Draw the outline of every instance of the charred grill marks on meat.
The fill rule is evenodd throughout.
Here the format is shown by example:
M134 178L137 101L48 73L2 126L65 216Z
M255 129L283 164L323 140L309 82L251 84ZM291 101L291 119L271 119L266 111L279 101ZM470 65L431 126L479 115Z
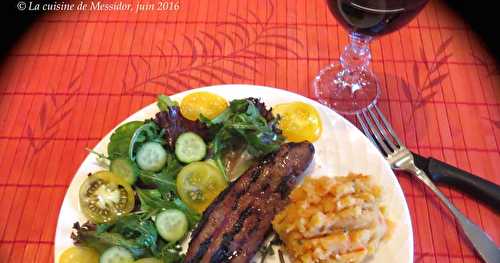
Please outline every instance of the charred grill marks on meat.
M252 167L220 194L204 213L202 220L193 233L185 262L249 262L272 229L271 221L277 213L286 205L289 193L297 181L297 177L305 170L312 160L314 153L313 145L307 142L291 143L283 144L278 151Z

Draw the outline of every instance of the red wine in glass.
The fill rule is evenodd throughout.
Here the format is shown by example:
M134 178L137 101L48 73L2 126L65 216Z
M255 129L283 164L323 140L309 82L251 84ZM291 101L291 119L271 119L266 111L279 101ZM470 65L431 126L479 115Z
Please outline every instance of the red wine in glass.
M370 36L376 36L392 32L405 25L415 17L429 0L415 0L411 1L405 0L327 0L328 6L331 12L342 25L351 31Z
M368 44L375 37L395 31L410 22L424 7L428 0L326 0L327 4L331 12L342 26L350 31L351 44L346 47L340 58L340 63L332 64L320 72L313 83L316 98L322 103L341 113L348 114L356 114L373 105L377 100L380 93L379 83L376 77L368 67L371 56Z

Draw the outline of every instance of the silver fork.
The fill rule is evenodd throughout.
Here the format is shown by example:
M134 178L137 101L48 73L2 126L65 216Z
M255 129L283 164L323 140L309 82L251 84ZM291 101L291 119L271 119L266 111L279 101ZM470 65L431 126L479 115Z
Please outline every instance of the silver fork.
M415 165L412 153L403 145L382 113L376 105L356 114L356 116L361 125L362 129L365 134L379 149L385 156L393 169L406 171L415 176L437 195L437 196L450 211L457 221L466 237L485 262L490 263L500 263L500 250L484 231L471 221L450 202L447 198L434 184L425 173Z

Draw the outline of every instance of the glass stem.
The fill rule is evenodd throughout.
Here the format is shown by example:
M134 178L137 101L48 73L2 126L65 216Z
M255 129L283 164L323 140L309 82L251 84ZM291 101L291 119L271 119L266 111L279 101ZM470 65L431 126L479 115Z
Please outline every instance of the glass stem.
M343 69L338 74L336 79L334 80L335 84L340 85L344 88L349 88L352 94L353 93L367 85L364 80L363 75L369 71L368 67L371 57L369 46L372 37L353 32L349 34L351 43L345 48L340 58L340 63Z

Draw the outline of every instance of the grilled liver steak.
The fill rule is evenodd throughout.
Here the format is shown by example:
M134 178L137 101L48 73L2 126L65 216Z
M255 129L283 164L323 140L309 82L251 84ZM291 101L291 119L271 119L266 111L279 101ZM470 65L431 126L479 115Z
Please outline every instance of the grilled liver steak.
M271 221L278 212L284 208L288 201L288 196L291 190L297 182L297 179L309 165L313 158L314 148L312 144L308 142L283 144L277 152L269 156L249 169L216 198L204 213L202 219L193 233L185 261L190 263L207 262L249 262L272 229Z

